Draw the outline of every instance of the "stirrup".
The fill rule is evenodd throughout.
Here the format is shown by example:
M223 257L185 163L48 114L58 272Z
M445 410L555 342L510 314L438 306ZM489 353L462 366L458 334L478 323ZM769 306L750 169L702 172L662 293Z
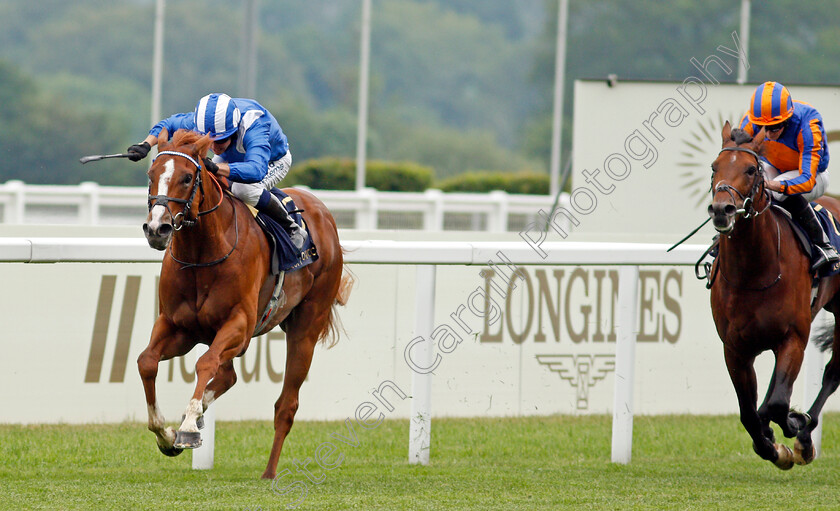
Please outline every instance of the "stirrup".
M813 245L818 252L815 260L811 266L811 271L818 271L824 266L829 264L834 265L840 262L840 255L833 246L829 245L827 247L822 245Z
M296 224L298 229L293 229L293 232L289 232L290 239L293 244L298 250L302 250L305 245L308 238L308 234L306 230L302 227Z

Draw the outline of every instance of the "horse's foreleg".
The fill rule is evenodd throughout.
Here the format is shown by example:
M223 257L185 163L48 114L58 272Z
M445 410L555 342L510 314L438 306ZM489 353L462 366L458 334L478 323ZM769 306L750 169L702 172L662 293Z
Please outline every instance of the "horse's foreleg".
M187 407L181 424L176 434L175 446L179 448L198 448L201 444L198 423L204 412L206 399L208 406L214 397L206 395L208 385L220 372L220 368L229 363L239 352L243 343L247 341L248 337L247 330L248 323L246 314L239 314L234 316L220 328L207 352L200 357L196 364L196 385L194 393Z
M177 332L171 324L165 318L161 317L155 323L149 345L140 355L137 361L146 399L148 414L148 429L156 435L157 444L161 452L169 456L177 456L182 450L174 447L176 434L173 428L165 426L165 419L157 403L155 382L160 361L184 354L189 350L188 340Z
M785 437L790 438L795 437L808 421L804 414L790 411L790 401L794 383L799 373L804 355L804 344L797 337L790 337L775 353L775 367L762 409L766 410L766 417L778 424L781 428Z
M215 376L206 387L202 400L202 408L205 412L210 405L228 390L236 383L237 379L232 360L221 364Z
M734 353L729 349L725 347L725 359L727 368L739 402L740 419L744 427L753 440L753 450L762 458L772 462L780 468L787 469L793 466L793 455L786 446L775 444L764 435L761 419L758 414L756 407L757 397L757 385L755 372L752 364L753 360L746 360Z

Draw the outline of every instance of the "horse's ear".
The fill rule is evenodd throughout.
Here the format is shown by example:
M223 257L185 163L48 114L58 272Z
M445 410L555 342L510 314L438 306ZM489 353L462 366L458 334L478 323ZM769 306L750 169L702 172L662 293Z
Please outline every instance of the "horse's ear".
M169 136L168 130L164 127L158 135L158 146L159 150L165 150L165 148L168 144Z
M722 144L724 145L731 141L732 140L731 135L731 126L728 120L727 120L723 128L722 133Z
M206 134L198 140L196 144L197 152L199 157L203 158L206 156L210 146L212 142L212 140L209 134Z
M766 131L764 127L761 127L760 131L758 133L753 139L752 143L754 147L756 149L761 145L764 140L766 136Z

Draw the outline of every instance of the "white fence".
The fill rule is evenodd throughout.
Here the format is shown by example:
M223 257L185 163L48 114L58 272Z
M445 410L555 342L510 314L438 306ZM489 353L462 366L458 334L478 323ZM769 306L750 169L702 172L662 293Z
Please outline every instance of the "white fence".
M705 247L699 246L684 246L672 253L666 253L666 246L637 244L554 242L541 244L544 256L524 243L462 242L430 242L345 241L347 263L368 264L418 264L415 335L426 340L420 348L417 361L430 368L435 350L430 346L434 317L435 265L449 264L470 265L486 265L497 259L501 252L510 263L518 265L628 265L620 271L619 290L619 312L617 320L616 367L613 433L613 462L629 463L632 448L633 394L633 371L635 355L635 320L637 313L638 265L693 265ZM144 239L0 238L0 261L34 263L81 262L150 262L162 260L162 253L149 248ZM409 456L410 463L428 464L431 438L431 390L432 374L414 371L413 379ZM208 441L209 448L196 451L194 467L212 466L212 444ZM214 427L208 423L208 433Z
M435 322L435 265L496 265L502 255L506 265L603 265L620 266L618 286L618 307L616 316L615 371L613 403L612 461L626 464L631 460L635 355L639 316L639 267L651 265L685 266L694 264L706 247L697 245L684 245L667 254L666 245L652 244L549 242L540 245L541 254L523 242L431 242L345 241L346 262L353 264L396 264L417 266L414 339L405 347L406 354L422 368L432 368L433 359L446 351L434 345L432 332ZM144 239L13 238L0 238L0 261L14 263L131 262L146 263L160 261L162 254L149 248ZM432 373L412 368L412 405L408 460L412 463L428 463L431 441L431 399ZM806 402L810 402L820 386L822 357L810 344L804 372ZM213 451L212 443L208 437L206 446L194 452L194 468L212 467ZM819 431L814 437L819 446Z
M422 193L382 192L369 188L359 191L317 190L317 194L333 213L339 228L368 230L389 229L438 231L447 230L500 232L509 231L517 232L537 219L539 210L550 211L554 198L549 196L508 194L502 191L483 193L444 193L439 190L428 190ZM137 225L146 217L146 189L142 187L101 186L90 181L77 186L43 185L27 185L20 181L9 181L0 185L0 223L15 224ZM565 193L561 198L561 204L567 204L568 197Z

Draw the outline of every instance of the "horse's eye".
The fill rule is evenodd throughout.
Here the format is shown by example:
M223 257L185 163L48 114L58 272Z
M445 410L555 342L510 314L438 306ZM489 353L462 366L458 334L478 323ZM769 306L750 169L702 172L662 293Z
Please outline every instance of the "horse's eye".
M187 174L182 178L182 182L186 185L191 183L192 179L192 175L188 174Z
M754 166L750 166L747 170L746 173L751 176L755 174L757 170L758 169Z
M716 168L712 165L711 167L712 173L715 173L716 172Z

